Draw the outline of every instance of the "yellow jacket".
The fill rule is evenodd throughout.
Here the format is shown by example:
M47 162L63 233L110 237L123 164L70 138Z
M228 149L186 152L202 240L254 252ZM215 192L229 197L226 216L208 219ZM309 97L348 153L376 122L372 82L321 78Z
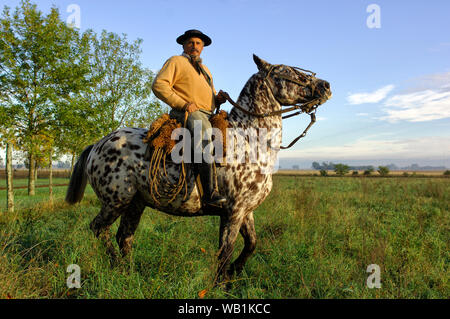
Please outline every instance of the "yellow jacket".
M200 108L212 112L215 108L215 99L216 91L210 87L203 74L199 74L194 68L186 57L182 56L173 56L167 60L157 75L152 85L152 90L157 97L170 106L175 109L182 110L186 103L191 102L195 103ZM212 82L212 77L208 68L202 64L202 66L209 76Z

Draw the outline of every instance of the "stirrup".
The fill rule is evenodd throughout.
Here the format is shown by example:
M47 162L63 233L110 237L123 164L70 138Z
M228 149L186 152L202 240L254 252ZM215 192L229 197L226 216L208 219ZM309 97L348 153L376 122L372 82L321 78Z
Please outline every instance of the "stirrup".
M204 198L202 199L204 204L207 205L220 207L221 205L227 201L227 199L216 192L214 192L210 199L206 199Z

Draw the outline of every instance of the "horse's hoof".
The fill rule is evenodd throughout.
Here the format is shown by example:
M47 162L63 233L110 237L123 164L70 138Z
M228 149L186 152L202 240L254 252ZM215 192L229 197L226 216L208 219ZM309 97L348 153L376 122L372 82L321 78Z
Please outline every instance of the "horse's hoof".
M232 282L228 281L229 282L225 282L224 285L223 290L227 292L231 290L232 288Z
M214 281L213 288L218 288L223 290L227 292L227 291L231 290L232 286L232 282L228 279L223 279L225 280L219 281L218 279Z
M232 282L230 281L224 281L226 282L222 282L218 283L217 287L226 292L229 292L232 288Z
M116 265L118 261L118 257L116 253L116 252L111 249L109 249L107 248L106 252L109 258L111 266L115 266Z

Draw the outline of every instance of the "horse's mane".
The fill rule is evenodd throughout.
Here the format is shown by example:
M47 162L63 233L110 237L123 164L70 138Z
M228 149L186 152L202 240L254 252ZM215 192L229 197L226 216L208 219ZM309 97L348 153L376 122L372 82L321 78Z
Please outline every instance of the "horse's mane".
M259 72L252 75L247 81L242 89L236 102L238 104L249 111L253 111L253 102L256 96L256 92L258 87L261 83L262 79L259 75ZM230 120L230 125L235 126L233 125L236 120L230 115L229 122ZM237 107L233 107L229 113L231 115L237 111Z

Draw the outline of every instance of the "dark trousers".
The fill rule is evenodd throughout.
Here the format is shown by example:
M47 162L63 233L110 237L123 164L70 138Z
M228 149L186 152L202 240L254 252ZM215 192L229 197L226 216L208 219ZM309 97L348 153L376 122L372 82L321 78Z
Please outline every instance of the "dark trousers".
M212 127L209 119L212 115L212 113L203 110L199 110L189 114L185 127L188 129L191 135L191 148L194 153L194 162L199 163L203 162L203 155L200 160L200 156L205 153L203 153L207 145L211 145L212 136L211 135L211 131ZM185 113L186 112L172 109L169 114L171 118L174 118L184 125ZM212 146L205 155L212 156L213 152ZM195 136L196 132L200 132L200 136ZM196 125L201 126L200 130L197 126L197 131L195 128Z

